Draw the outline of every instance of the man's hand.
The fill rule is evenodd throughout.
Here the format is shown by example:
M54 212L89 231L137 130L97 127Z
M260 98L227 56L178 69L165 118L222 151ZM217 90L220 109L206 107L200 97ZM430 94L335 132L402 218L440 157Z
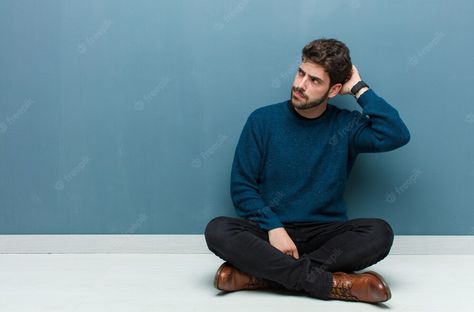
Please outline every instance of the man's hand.
M362 80L358 71L355 65L352 65L352 73L351 77L342 87L339 93L340 94L344 95L345 94L351 94L350 90L351 90L354 85L358 82ZM357 99L361 94L367 90L367 88L362 88L359 93L359 94L356 95Z
M268 231L269 240L270 244L279 250L283 253L291 256L298 260L299 256L296 246L284 228L280 227L281 228L276 228Z

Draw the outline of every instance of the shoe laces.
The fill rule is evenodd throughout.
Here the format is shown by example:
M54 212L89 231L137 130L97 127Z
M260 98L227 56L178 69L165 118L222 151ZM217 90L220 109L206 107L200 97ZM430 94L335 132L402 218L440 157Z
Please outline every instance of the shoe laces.
M246 286L249 288L255 288L262 287L263 285L263 280L260 278L254 277L256 276L249 275L249 280Z
M339 298L342 298L355 301L359 301L359 299L353 295L352 294L351 290L352 286L352 283L346 283L343 281L336 281L336 282L332 289L332 295L333 295Z

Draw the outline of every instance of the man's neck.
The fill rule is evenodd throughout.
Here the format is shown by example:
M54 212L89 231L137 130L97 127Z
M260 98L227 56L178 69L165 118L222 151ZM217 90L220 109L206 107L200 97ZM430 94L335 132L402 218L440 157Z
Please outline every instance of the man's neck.
M324 103L310 109L303 110L295 107L295 111L302 116L306 118L313 119L317 118L322 115L327 108L327 102Z

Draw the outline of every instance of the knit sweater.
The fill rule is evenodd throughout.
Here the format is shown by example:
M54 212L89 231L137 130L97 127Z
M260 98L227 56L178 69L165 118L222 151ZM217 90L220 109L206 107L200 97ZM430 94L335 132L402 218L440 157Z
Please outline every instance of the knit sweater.
M329 103L323 114L312 119L301 116L292 106L290 100L258 108L251 113L244 126L237 145L232 166L230 192L237 215L246 219L257 222L260 228L267 231L278 227L282 227L284 223L342 221L347 220L346 206L343 195L347 179L358 154L370 152L384 152L396 149L408 143L410 136L409 130L399 116L398 111L377 94L371 88L358 98L357 102L362 108L362 113L339 108Z

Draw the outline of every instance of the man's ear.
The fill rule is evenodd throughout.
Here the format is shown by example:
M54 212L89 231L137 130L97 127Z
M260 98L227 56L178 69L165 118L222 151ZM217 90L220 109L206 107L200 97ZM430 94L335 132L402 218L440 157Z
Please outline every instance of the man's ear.
M343 85L340 83L335 83L330 89L329 94L328 92L328 97L331 98L335 97L340 91Z

